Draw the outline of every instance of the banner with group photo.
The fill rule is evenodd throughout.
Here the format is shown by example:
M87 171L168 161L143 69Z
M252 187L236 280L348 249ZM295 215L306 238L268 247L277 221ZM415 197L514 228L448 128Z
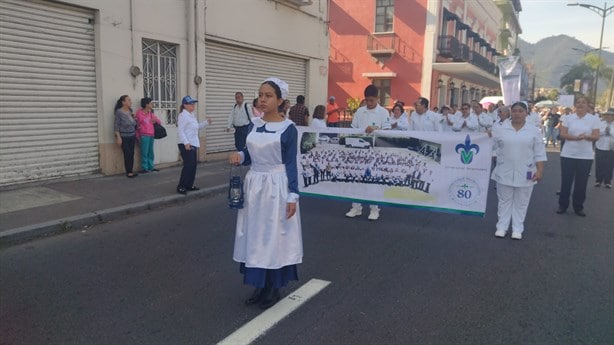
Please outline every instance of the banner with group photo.
M384 205L398 206L469 215L484 216L486 207L492 155L492 142L485 133L426 132L380 130L368 135L363 130L344 128L314 128L298 126L299 135L298 166L300 194L306 196L313 196Z

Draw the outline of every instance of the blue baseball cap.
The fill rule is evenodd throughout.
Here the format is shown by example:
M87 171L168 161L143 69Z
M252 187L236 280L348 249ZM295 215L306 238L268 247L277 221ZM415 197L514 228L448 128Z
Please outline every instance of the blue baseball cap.
M182 100L182 104L193 104L198 102L199 101L192 98L188 95L189 96L185 96Z

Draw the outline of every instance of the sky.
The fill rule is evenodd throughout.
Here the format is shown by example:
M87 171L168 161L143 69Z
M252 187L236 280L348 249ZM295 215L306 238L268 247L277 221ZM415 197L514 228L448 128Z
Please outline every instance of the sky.
M614 6L614 0L580 0L576 1L564 0L521 0L522 10L519 14L520 24L523 32L519 37L530 43L535 43L541 39L562 34L574 37L592 47L598 48L601 30L602 18L598 13L580 6L567 6L567 4L574 3L589 4L603 9L604 3L607 3L607 8ZM605 22L603 40L603 49L614 53L614 12L611 12L606 18Z

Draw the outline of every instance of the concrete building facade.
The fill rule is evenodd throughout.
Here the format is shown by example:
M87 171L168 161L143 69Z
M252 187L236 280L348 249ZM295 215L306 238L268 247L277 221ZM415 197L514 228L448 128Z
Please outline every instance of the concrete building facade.
M124 172L122 152L113 139L113 108L118 98L125 93L132 98L135 112L144 96L154 98L155 111L167 129L168 137L155 142L155 165L171 165L180 162L176 141L176 119L181 98L188 94L199 100L197 111L199 118L210 117L214 123L201 133L200 159L211 153L230 151L233 147L233 134L225 131L227 119L234 103L234 93L241 90L249 100L253 99L262 80L269 76L277 76L289 82L291 101L299 94L306 95L308 107L325 101L328 69L328 5L326 0L75 0L56 1L35 0L0 0L0 185L94 173L115 174ZM138 148L135 163L138 168Z

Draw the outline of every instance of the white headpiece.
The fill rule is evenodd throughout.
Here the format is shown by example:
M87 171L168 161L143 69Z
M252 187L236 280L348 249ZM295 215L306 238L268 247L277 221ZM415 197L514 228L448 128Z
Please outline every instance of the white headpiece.
M278 78L272 77L265 79L265 81L270 81L274 83L280 88L281 92L281 98L285 100L288 96L289 92L288 84L282 80Z

